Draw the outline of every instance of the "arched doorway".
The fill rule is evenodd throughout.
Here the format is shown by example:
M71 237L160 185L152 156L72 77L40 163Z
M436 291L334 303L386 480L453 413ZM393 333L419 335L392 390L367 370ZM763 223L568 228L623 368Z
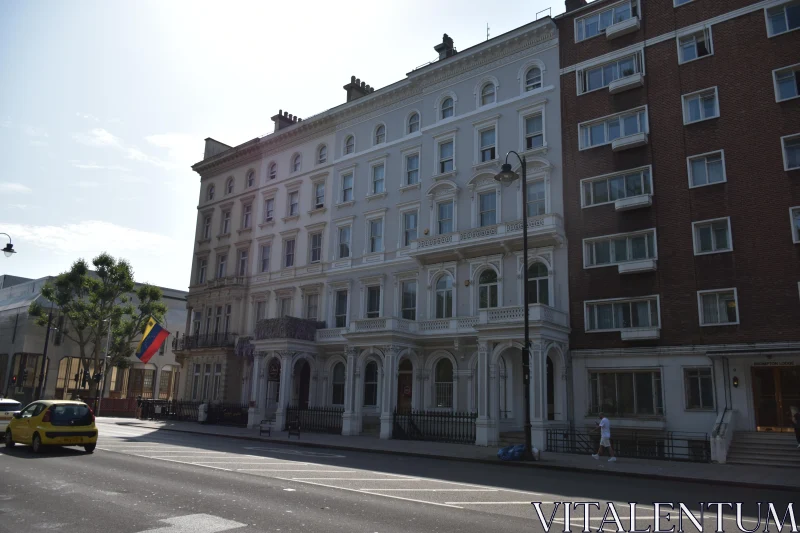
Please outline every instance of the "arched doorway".
M409 411L412 409L413 377L413 365L409 359L405 358L399 363L398 374L397 403L397 412Z
M546 359L546 365L547 409L547 420L555 420L555 389L554 366L553 362L549 354Z
M302 409L308 408L309 404L310 383L311 371L309 363L305 359L301 359L296 363L294 371L294 381L293 400L292 405L298 406Z

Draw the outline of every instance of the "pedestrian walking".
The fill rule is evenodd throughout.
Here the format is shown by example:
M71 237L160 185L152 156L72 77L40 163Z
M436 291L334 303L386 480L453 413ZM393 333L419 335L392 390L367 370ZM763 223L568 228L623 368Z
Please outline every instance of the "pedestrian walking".
M798 445L797 447L800 449L800 411L797 407L793 406L790 409L792 417L792 423L794 427L795 435Z
M617 460L612 446L610 440L611 439L610 422L601 411L599 414L600 421L592 432L599 430L601 438L597 454L592 454L593 459L598 459L602 452L603 448L608 449L610 455L609 462L614 462Z

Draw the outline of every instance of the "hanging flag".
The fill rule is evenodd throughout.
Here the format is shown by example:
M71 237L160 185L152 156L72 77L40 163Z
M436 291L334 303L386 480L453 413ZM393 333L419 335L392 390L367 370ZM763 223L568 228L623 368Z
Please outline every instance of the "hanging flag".
M170 333L164 329L151 317L144 332L143 337L136 351L136 357L143 363L148 363L151 358L159 349L166 340Z

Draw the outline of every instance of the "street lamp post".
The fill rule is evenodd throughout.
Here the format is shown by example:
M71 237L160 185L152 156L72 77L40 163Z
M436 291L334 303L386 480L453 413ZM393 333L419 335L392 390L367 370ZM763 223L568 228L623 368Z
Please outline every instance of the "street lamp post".
M10 257L17 252L13 249L13 245L11 241L11 237L7 234L5 233L0 233L0 235L5 235L9 240L8 244L2 249L6 257Z
M502 166L501 172L494 176L496 180L507 187L521 177L513 171L508 161L508 156L513 153L521 162L522 200L523 222L523 258L524 263L523 284L524 346L522 352L524 397L525 401L525 419L524 423L525 445L523 460L530 461L534 459L532 451L531 433L532 429L530 407L530 350L529 319L527 269L528 255L528 241L527 237L528 231L526 167L526 159L513 150L506 154L506 161Z
M39 376L39 382L36 394L36 399L41 400L44 393L44 387L45 365L47 361L47 354L52 321L53 312L51 307L48 315L48 319L41 364Z

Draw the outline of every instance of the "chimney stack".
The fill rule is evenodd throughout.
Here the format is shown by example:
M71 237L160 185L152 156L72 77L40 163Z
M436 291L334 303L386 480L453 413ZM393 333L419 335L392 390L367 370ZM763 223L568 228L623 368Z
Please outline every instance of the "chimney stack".
M282 129L297 123L302 120L301 119L284 111L279 110L278 114L270 118L275 123L274 133Z
M355 100L374 92L374 88L373 88L354 76L351 76L350 83L342 87L347 91L347 102Z
M567 12L573 11L587 5L587 0L566 0L565 4Z
M455 55L456 51L454 47L453 39L444 33L442 43L436 45L434 48L437 53L439 53L439 60L445 59Z

